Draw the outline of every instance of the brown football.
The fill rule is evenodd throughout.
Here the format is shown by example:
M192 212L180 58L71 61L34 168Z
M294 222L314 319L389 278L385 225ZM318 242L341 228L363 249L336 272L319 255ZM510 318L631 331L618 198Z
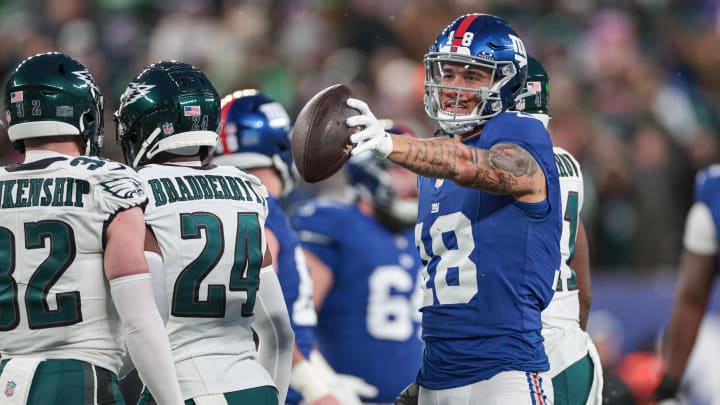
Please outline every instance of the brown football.
M291 148L294 161L299 173L304 180L310 183L321 181L338 172L349 158L352 147L349 137L353 130L344 124L347 118L359 113L345 104L351 93L350 89L342 84L336 84L321 91L311 98L304 106L300 112L293 127L291 137Z

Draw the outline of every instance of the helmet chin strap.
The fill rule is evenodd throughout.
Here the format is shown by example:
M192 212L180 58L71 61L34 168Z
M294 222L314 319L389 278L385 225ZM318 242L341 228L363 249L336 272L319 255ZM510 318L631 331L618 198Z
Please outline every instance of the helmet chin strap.
M137 167L140 161L145 154L148 148L154 141L160 133L161 130L158 126L142 144L133 161L132 167Z

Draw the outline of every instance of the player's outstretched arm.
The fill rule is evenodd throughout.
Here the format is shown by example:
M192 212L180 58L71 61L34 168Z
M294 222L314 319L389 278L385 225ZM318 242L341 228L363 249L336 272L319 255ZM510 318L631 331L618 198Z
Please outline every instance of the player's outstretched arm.
M278 390L278 398L280 405L284 403L289 385L292 363L292 358L294 346L294 333L291 328L289 317L277 275L273 268L270 254L267 250L263 266L260 272L260 285L258 289L255 311L256 316L252 326L259 336L258 359L272 377Z
M144 239L136 236L145 234L145 226L143 212L138 206L118 213L109 225L106 232L107 243L105 250L104 263L106 276L109 281L113 302L121 319L128 350L141 379L159 404L182 404L183 400L175 371L173 358L165 328L154 301L151 280L143 249Z
M480 189L492 193L504 195L512 195L518 198L528 195L537 196L537 200L544 199L546 194L544 173L533 156L520 146L510 143L496 144L489 150L467 146L457 140L448 138L439 138L419 139L411 137L392 135L385 132L383 124L373 115L366 103L358 99L350 98L347 102L348 106L358 110L360 114L347 119L347 126L364 128L350 136L350 141L354 144L353 155L371 150L378 158L387 158L403 166L416 173L427 177L449 179L465 187Z

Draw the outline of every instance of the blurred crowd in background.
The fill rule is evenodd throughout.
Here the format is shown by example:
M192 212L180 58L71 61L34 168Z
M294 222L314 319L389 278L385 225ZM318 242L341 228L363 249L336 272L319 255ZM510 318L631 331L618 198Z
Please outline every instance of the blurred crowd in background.
M720 159L720 0L336 0L0 0L0 75L4 83L11 69L26 57L43 51L61 50L89 67L105 95L105 155L122 161L112 118L121 92L139 69L155 60L172 59L188 62L205 71L222 95L240 88L258 88L279 100L294 117L309 98L323 88L339 82L350 85L356 97L366 100L379 118L389 118L414 130L421 137L431 136L436 129L423 110L423 55L444 25L466 12L484 12L499 15L511 22L528 49L549 70L551 94L551 131L555 143L569 150L582 163L585 179L585 202L582 214L589 236L594 275L675 273L678 262L685 214L690 205L695 171ZM303 185L293 198L300 200L317 194L340 194L342 180L336 177L317 185ZM0 165L21 160L2 132L0 136Z
M104 92L106 104L106 154L119 159L111 116L121 92L136 72L148 63L164 59L184 60L205 71L222 94L243 87L257 87L275 97L294 115L316 91L339 81L350 85L357 97L366 99L377 115L399 121L426 137L436 129L423 113L423 55L442 27L464 12L489 12L506 18L525 41L526 48L547 67L551 82L552 132L555 142L572 152L583 165L586 183L586 200L583 213L592 248L592 260L596 271L658 272L677 264L684 215L689 208L694 171L718 158L720 91L720 42L717 0L644 0L622 1L580 0L275 0L0 0L0 76L5 77L21 59L41 51L61 50L88 66ZM2 158L5 163L17 159L4 140ZM311 189L311 193L324 191L322 186Z

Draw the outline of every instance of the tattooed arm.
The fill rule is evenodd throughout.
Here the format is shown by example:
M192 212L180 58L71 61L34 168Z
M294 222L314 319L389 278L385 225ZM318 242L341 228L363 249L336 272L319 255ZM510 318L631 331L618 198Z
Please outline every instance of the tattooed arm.
M350 136L350 141L355 144L352 151L353 156L370 150L378 158L391 160L416 173L427 177L449 179L465 187L478 189L495 194L508 195L525 202L536 202L544 200L547 193L545 176L534 157L523 148L513 143L498 143L489 150L468 146L455 139L442 138L420 139L389 134L374 116L365 102L359 99L349 98L346 103L350 107L358 110L361 114L350 117L346 120L346 126L363 128Z
M498 143L489 150L468 146L454 139L446 138L419 139L403 136L392 135L393 150L387 158L419 174L427 177L449 179L465 187L480 189L494 194L511 195L520 200L528 202L540 201L546 197L546 186L544 173L533 156L520 146L510 143Z

